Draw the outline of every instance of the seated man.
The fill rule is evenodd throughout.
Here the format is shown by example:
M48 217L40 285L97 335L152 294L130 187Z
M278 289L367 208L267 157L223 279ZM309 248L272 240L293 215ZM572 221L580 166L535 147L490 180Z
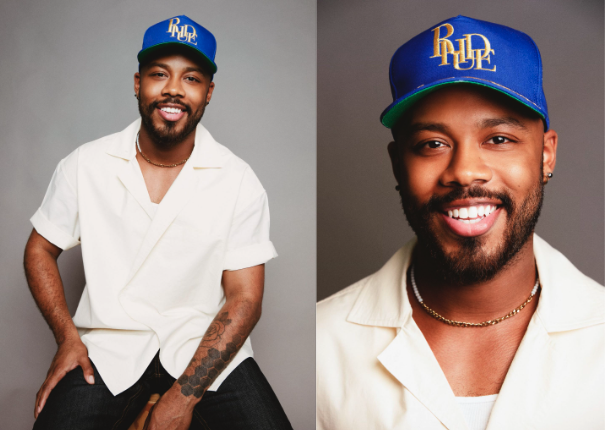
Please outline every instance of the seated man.
M183 15L157 23L146 31L139 56L139 71L134 76L134 91L141 117L121 132L82 145L59 163L41 206L32 218L33 230L25 250L26 275L32 294L55 336L58 348L46 379L36 398L34 430L127 429L154 392L163 395L150 414L148 429L288 429L292 427L271 388L253 358L248 336L260 317L264 283L264 263L277 255L269 238L269 216L266 192L249 166L217 141L199 123L214 91L216 41L210 31ZM56 260L62 251L81 244L87 284L73 321L67 308Z
M542 84L541 58L537 47L527 35L507 27L461 16L446 20L413 38L396 51L389 67L393 102L382 114L382 123L392 129L394 139L388 149L404 212L417 237L402 248L376 273L317 304L317 428L325 430L382 429L603 429L605 345L603 331L605 316L603 287L581 273L560 253L534 234L544 195L544 188L554 173L558 135L551 129Z

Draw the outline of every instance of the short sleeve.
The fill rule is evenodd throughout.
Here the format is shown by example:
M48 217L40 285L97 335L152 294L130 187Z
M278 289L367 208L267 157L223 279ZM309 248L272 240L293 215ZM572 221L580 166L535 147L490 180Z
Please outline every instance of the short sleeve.
M79 244L80 230L78 212L78 201L76 189L77 171L77 156L75 152L59 163L53 175L42 204L30 220L36 231L50 242L65 251Z
M244 174L230 229L224 266L224 270L237 270L262 264L278 256L269 237L270 221L268 202L266 192L250 168L248 168Z

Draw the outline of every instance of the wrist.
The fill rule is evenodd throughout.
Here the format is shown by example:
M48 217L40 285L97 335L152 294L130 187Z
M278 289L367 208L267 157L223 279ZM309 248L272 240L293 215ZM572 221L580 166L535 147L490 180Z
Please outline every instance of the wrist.
M171 389L172 393L171 397L173 397L188 411L192 412L194 408L200 401L202 396L197 397L193 394L190 394L188 388L183 389L183 388L176 380Z
M65 344L82 343L81 339L77 330L74 326L73 330L66 330L65 332L57 333L55 337L56 342L59 347Z

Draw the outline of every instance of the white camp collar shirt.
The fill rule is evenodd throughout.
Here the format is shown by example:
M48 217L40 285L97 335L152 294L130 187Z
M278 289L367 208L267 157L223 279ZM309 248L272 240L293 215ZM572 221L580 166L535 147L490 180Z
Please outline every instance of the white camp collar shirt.
M466 423L446 378L422 333L412 318L412 310L406 290L405 279L415 241L411 242L401 249L376 273L318 303L317 312L317 428L322 430L467 429ZM542 288L538 305L508 372L489 419L487 430L530 429L534 430L605 429L605 291L603 287L580 272L559 252L534 234L534 251Z
M86 285L73 320L93 362L111 392L116 395L133 385L141 376L159 348L161 363L173 377L178 378L186 368L207 328L226 300L220 282L223 270L236 270L261 264L277 256L269 237L269 213L266 192L249 166L226 148L215 141L201 124L197 126L193 152L160 204L155 208L151 201L136 157L135 141L140 125L140 118L123 131L82 145L60 162L56 169L42 204L31 220L36 231L64 251L81 243ZM249 338L210 388L214 391L237 365L253 354Z

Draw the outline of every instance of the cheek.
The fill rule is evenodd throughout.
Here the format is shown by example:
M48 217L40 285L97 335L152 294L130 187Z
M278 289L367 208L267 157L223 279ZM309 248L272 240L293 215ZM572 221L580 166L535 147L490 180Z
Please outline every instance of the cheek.
M405 192L414 197L421 202L429 199L435 193L439 183L439 177L442 171L441 166L437 163L432 163L422 162L421 160L407 161L404 159L402 163L403 168L401 174L402 184L405 188Z
M528 182L528 171L525 166L516 165L512 165L502 169L501 177L508 187L514 190L524 188Z
M186 94L187 103L189 104L194 111L198 110L206 105L206 101L207 89L191 88L193 89L188 90Z
M152 100L156 98L160 95L161 91L161 86L147 83L145 84L147 85L141 86L140 93L143 100L148 100L148 101Z
M501 163L494 165L493 170L505 186L515 192L520 191L518 192L524 193L528 190L534 187L540 176L540 164L539 160L526 160L515 160L515 162Z

